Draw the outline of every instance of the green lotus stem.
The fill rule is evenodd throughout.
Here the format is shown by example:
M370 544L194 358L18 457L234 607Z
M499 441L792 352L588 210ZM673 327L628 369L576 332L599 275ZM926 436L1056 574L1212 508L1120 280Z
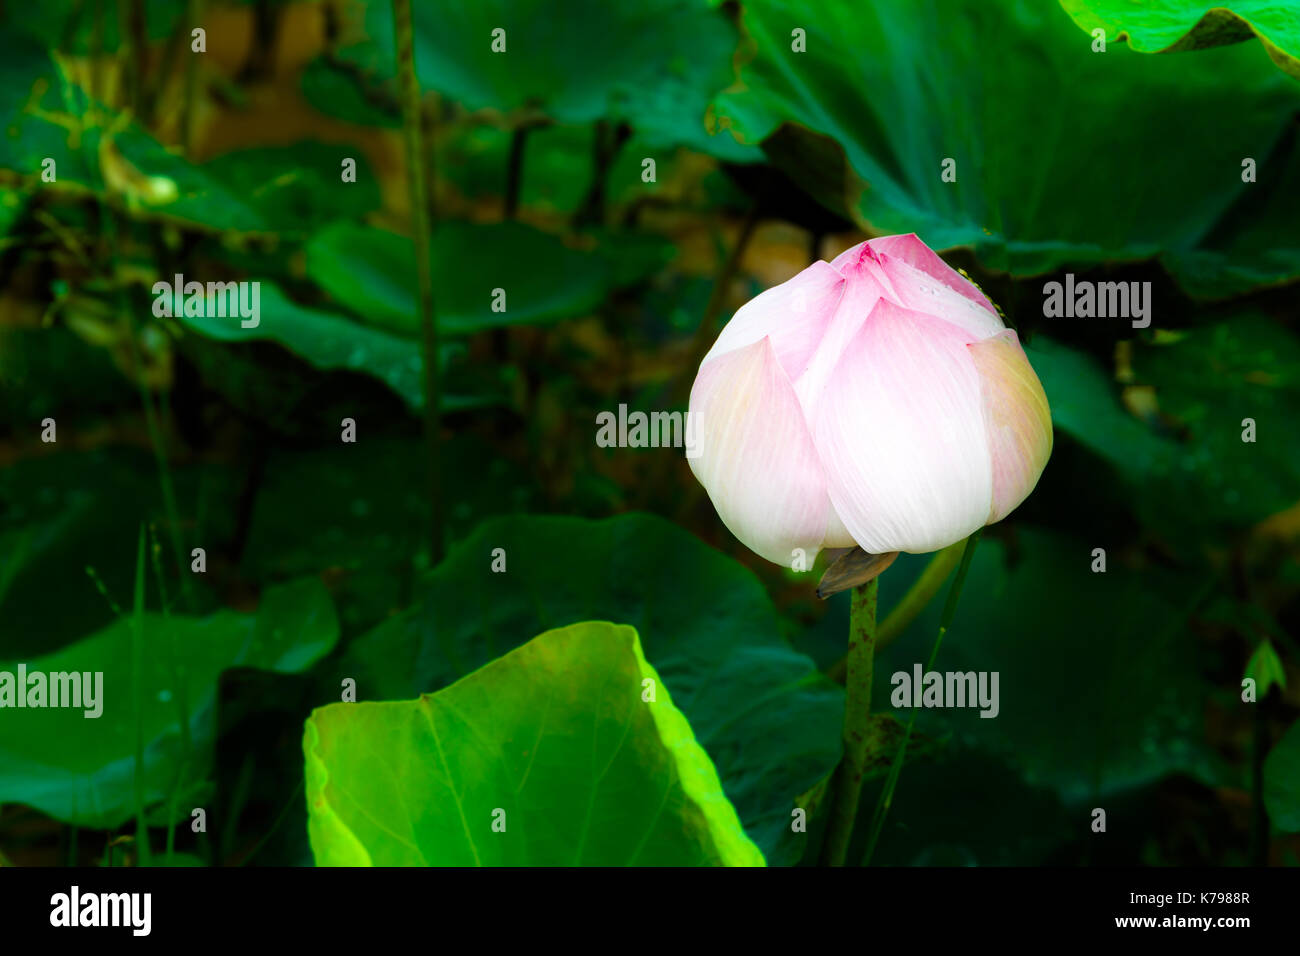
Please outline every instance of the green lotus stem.
M144 356L139 344L136 322L123 289L119 286L117 290L118 316L125 330L137 388L144 414L146 429L155 458L170 541L181 591L186 609L193 611L196 603L191 576L185 562L185 549L181 529L180 513L168 461L168 455L159 409L155 405L144 377ZM100 203L100 222L110 256L110 275L119 275L119 251L120 247L118 213L106 204Z
M862 866L869 865L890 807L915 722L918 707L914 706L901 743L890 768L889 774L874 811L867 846L864 853ZM959 596L981 534L982 527L966 539L957 575L949 592L942 614L940 627L925 669L927 673L933 669L943 638L951 624Z
M145 791L145 774L143 720L145 695L143 687L145 572L146 539L144 526L140 525L138 540L133 608L131 623L131 663L133 703L135 712L134 805L135 812L138 865L148 867L151 863L149 836L144 813Z
M429 188L426 173L426 157L423 142L421 98L414 58L414 43L410 0L393 0L397 57L403 105L407 168L416 256L423 343L425 422L430 503L430 557L432 566L440 563L444 555L442 481L439 443L440 397L437 367L438 343L434 309L430 243Z
M186 61L185 68L180 128L182 152L187 158L191 156L193 143L193 126L197 85L198 57L191 52ZM192 32L197 26L200 15L200 0L187 0L181 43L186 46L190 45Z
M142 0L130 0L118 3L119 29L126 54L122 62L125 81L127 107L136 119L142 119L142 95L141 62L145 52L145 12Z
M832 784L833 794L823 859L832 866L844 866L856 817L866 767L874 738L870 731L870 699L877 631L876 618L878 595L878 577L852 590L852 598L847 661L846 703L843 735L844 755Z
M933 554L929 562L918 578L880 624L877 632L876 649L881 650L901 635L938 592L943 583L959 563L965 544L963 540ZM846 655L830 667L826 672L827 676L838 683L845 683L848 659Z
M169 637L170 668L178 711L180 733L182 740L182 757L175 782L169 795L165 858L169 866L173 860L176 828L176 812L179 797L185 785L192 748L185 681L180 664L175 631L170 626L170 609L165 581L160 560L161 548L154 527L150 525L150 553L159 592L159 600Z
M512 220L517 218L520 197L524 155L529 128L525 127L517 127L512 133L507 165L507 179L504 203L506 218Z

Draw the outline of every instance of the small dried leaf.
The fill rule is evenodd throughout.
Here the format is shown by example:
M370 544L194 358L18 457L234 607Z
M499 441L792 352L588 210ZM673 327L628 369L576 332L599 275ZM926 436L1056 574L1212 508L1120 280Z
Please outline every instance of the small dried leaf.
M818 586L816 595L823 600L834 594L871 581L891 565L898 556L898 551L882 554L870 554L857 546L829 565Z

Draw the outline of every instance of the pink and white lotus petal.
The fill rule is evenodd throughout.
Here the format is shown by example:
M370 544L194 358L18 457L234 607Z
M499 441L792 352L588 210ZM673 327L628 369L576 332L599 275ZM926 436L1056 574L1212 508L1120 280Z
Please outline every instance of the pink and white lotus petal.
M842 296L825 326L822 337L802 374L794 378L795 389L811 429L826 386L848 346L887 291L882 281L883 277L873 269L869 262L846 268L845 286Z
M988 443L991 451L993 475L992 503L987 523L998 522L1023 502L1035 486L1051 453L1053 437L1049 405L1044 391L1013 330L1007 331L967 347L980 378Z
M895 551L922 552L936 550L963 538L987 522L992 491L992 468L983 417L980 379L967 349L966 333L946 321L881 300L848 346L828 384L814 426L814 440L825 469L830 501L859 547L874 554Z
M935 280L949 289L968 299L986 312L996 317L997 311L989 300L972 282L946 263L913 233L902 235L887 236L868 240L867 245L878 254L902 263Z
M915 235L911 234L872 239L846 250L831 263L835 269L848 277L854 270L870 271L885 288L887 297L906 308L938 316L966 330L974 341L996 334L1006 328L1000 316L984 294L969 280L946 264Z
M802 548L810 565L826 536L830 508L821 464L792 386L769 338L765 338L703 364L691 393L689 409L702 453L688 460L695 475L707 491L724 524L746 546L771 562L791 566L795 548Z
M747 347L766 337L770 338L778 360L792 381L799 377L822 339L844 291L845 283L841 275L824 262L818 262L781 284L765 291L741 307L726 326L702 362L702 366L719 356Z

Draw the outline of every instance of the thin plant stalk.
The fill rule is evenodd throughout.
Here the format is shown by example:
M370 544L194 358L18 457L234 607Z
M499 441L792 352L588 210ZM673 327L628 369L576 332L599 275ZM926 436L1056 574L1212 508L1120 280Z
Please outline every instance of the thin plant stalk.
M438 341L434 307L431 259L431 220L429 206L429 160L424 147L420 90L414 61L414 40L410 0L393 0L398 69L402 94L407 168L416 256L423 345L425 424L430 515L430 557L432 566L440 563L444 555L442 477L439 435L440 429L440 386L437 367Z
M139 865L146 866L152 864L148 830L145 820L144 809L145 798L143 717L144 697L143 683L145 576L145 530L142 524L139 529L131 631L131 657L132 689L135 719L134 805L136 822L136 839Z
M119 322L123 323L137 385L145 417L146 427L158 466L162 497L182 591L188 607L193 607L193 594L190 582L184 571L182 543L178 509L159 420L143 376L143 359L136 336L136 324L119 282L118 253L120 239L116 211L98 190L97 215L101 238L109 254L108 278L115 286ZM96 96L96 87L92 87L90 98L81 116L78 138L88 165L98 171L101 190L107 190L107 185L97 164L99 158L88 134L88 125L102 120ZM95 44L102 44L102 7L96 2ZM65 109L74 112L71 90L64 88ZM100 136L110 135L101 123ZM98 63L99 45L92 45ZM86 120L93 110L94 118Z
M867 844L862 861L863 866L869 865L890 807L915 722L917 711L916 700L898 750L892 763L886 782L874 811ZM958 571L948 595L942 615L938 633L925 669L926 674L933 669L943 639L952 622L957 602L982 531L978 529L967 539Z
M529 127L520 126L512 131L507 167L507 177L504 207L505 218L512 220L517 218L522 185L523 162Z
M186 782L191 758L191 737L184 669L180 664L175 630L170 627L170 613L165 580L161 564L161 545L157 538L156 531L151 525L150 530L151 543L150 554L160 597L160 602L169 637L170 666L176 701L182 742L182 758L168 803L168 825L166 843L166 859L169 865L173 857L176 825L176 810Z
M686 377L679 379L677 383L679 394L688 396L693 374L708 353L710 345L716 336L716 323L726 303L731 283L739 270L741 262L761 218L761 206L756 201L749 209L742 224L736 240L727 256L715 281L702 317L691 341L689 359L684 365Z
M191 49L185 63L183 83L180 129L182 152L187 158L192 155L194 118L196 111L197 80L199 57ZM186 10L184 20L185 35L181 38L184 45L192 43L192 32L197 26L200 15L200 0L186 0Z
M300 779L288 802L283 806L269 830L258 842L241 860L238 865L243 866L247 865L276 833L290 812L301 798L305 785L305 779Z
M172 551L186 608L192 610L195 605L193 590L184 562L184 544L181 532L180 516L158 412L144 378L143 356L137 340L137 327L125 295L119 285L116 297L119 319L123 324L145 419L146 428L155 457ZM107 203L101 203L101 214L110 255L110 273L116 282L117 264L118 232L116 213Z

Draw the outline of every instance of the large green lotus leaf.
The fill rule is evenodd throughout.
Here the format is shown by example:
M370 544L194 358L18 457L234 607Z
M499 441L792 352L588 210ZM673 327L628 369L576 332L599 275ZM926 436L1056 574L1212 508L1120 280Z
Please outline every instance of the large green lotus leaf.
M1270 819L1278 829L1289 832L1300 832L1300 720L1292 725L1270 752L1264 763L1264 800Z
M728 15L700 0L562 0L480 0L474 3L436 0L414 5L416 65L421 85L454 99L467 109L531 115L538 111L558 122L587 123L600 119L630 123L644 140L658 147L687 146L733 161L754 161L762 157L756 148L707 134L705 119L711 96L734 82L733 59L740 38ZM367 3L360 31L367 39L346 46L337 53L372 84L395 74L396 54L391 3ZM321 77L319 67L307 75L318 94L338 86ZM493 52L494 30L505 30L505 52ZM327 97L317 95L318 106L331 110ZM356 117L356 96L344 101ZM374 123L387 121L378 109Z
M0 670L16 674L18 663L26 663L27 673L102 673L101 716L87 718L85 708L4 708L0 722L0 802L24 803L67 823L99 829L116 828L134 813L136 734L144 741L143 789L146 808L166 798L176 783L185 757L179 708L183 699L188 709L191 752L186 777L192 782L203 778L211 766L214 732L214 707L218 677L227 668L242 666L285 672L301 672L333 648L338 636L338 625L329 593L318 579L305 579L267 590L255 615L225 610L203 619L147 613L142 616L142 683L134 688L131 665L134 621L125 618L76 643L44 657L4 661Z
M951 733L957 743L990 752L1017 770L1028 784L1054 792L1060 801L1073 804L1142 786L1172 772L1185 772L1208 782L1218 782L1221 769L1205 736L1203 710L1211 693L1184 622L1208 589L1208 575L1127 566L1109 541L1044 531L1020 525L1012 549L988 536L980 543L965 581L952 631L943 639L936 670L998 674L997 714L981 718L981 707L922 709L916 726L934 734ZM938 631L941 602L932 602L897 641L878 654L872 699L892 708L896 674L914 675L914 666L925 664ZM1107 570L1093 573L1094 548L1108 549ZM950 812L962 813L959 800Z
M1118 388L1109 374L1090 355L1037 334L1026 346L1026 353L1042 384L1049 401L1054 428L1065 431L1088 448L1135 478L1167 475L1173 467L1175 449L1172 442L1129 414L1120 402Z
M210 306L202 316L176 316L180 323L205 335L226 342L265 340L277 342L321 370L342 369L367 374L385 383L415 410L423 408L422 349L420 341L352 320L341 315L303 306L288 298L275 284L263 280L259 287L260 319L258 326L243 329L240 316L218 316ZM442 409L451 411L482 407L504 401L502 390L485 390L480 369L477 394L459 392L447 386L446 375L453 362L464 354L463 346L452 343L439 347L439 367L443 380Z
M435 694L402 702L333 704L313 711L304 734L310 842L318 865L595 865L764 865L762 854L746 835L718 780L718 773L642 650L635 629L602 622L586 622L547 632Z
M772 864L791 864L802 854L802 835L790 833L792 801L827 775L838 761L844 692L815 671L810 660L784 643L771 601L753 573L666 521L649 515L635 514L597 521L565 517L511 516L486 520L419 584L417 604L354 641L340 666L340 675L356 678L359 697L366 699L404 698L439 689L517 645L522 635L586 620L615 620L636 627L646 652L711 757L747 830ZM503 550L506 572L493 572L495 549Z
M0 658L14 660L45 656L109 625L113 615L85 570L90 567L116 601L125 606L132 592L135 565L123 553L122 543L133 540L142 521L155 523L164 546L170 544L155 458L147 450L128 448L65 449L76 433L80 406L73 404L65 415L60 406L40 414L53 414L57 422L60 453L26 457L0 469ZM172 482L182 515L183 541L207 546L209 561L231 532L230 516L238 506L239 475L223 464L207 463L181 467L172 465ZM204 577L195 576L195 600L205 599ZM174 561L169 546L162 562L166 572L173 575ZM41 419L39 415L22 426L35 435ZM79 365L69 365L61 374L87 372ZM138 395L133 399L127 386L127 407L138 407ZM117 394L108 390L97 393L107 400ZM173 581L171 596L175 598L180 587ZM84 400L89 401L97 394L93 387Z
M1250 525L1294 503L1300 483L1300 459L1295 456L1292 424L1300 414L1300 341L1276 323L1260 317L1242 317L1158 338L1160 344L1138 343L1133 350L1131 384L1153 387L1163 420L1140 420L1121 405L1119 387L1092 357L1038 335L1026 350L1048 396L1054 425L1110 464L1129 486L1129 501L1146 523L1177 536ZM1247 417L1255 421L1255 442L1242 441Z
M1224 47L1190 57L1147 57L1118 44L1099 54L1058 5L1031 0L923 0L837 4L783 0L745 4L742 24L754 42L737 87L717 97L715 120L750 143L762 142L787 123L836 140L865 189L850 189L846 205L876 233L917 233L932 247L972 246L986 267L1020 275L1047 272L1069 263L1143 259L1171 249L1193 248L1240 198L1296 209L1281 179L1242 182L1242 158L1267 158L1300 104L1300 89L1248 46ZM1273 282L1300 274L1300 255L1273 264ZM941 175L945 160L955 160L956 182L945 182ZM795 29L806 31L806 53L792 50ZM802 169L785 143L780 154L797 175ZM1286 219L1270 220L1284 233Z
M1014 759L996 756L967 740L948 740L939 754L907 764L902 771L871 863L881 866L1031 866L1063 862L1050 856L1078 835L1078 812L1066 809L1056 792L1029 784ZM868 783L861 813L870 815L879 796L880 785ZM859 838L850 858L858 860L865 849L865 840ZM952 637L960 640L960 610Z
M1116 495L1150 526L1159 529L1165 537L1185 542L1199 535L1204 514L1199 505L1209 492L1203 471L1212 465L1192 447L1183 450L1170 435L1129 413L1121 401L1120 388L1098 359L1087 353L1038 335L1025 348L1048 397L1055 432L1066 434L1104 465L1084 455L1081 467L1098 468L1096 477L1102 490L1096 504L1106 508ZM1044 477L1050 485L1055 469L1072 467L1063 442L1059 445Z
M1133 49L1143 52L1175 52L1196 50L1258 38L1275 64L1296 79L1300 79L1300 16L1290 0L1228 0L1227 7L1208 0L1061 0L1061 5L1080 27L1090 33L1099 28L1105 30L1109 41L1126 40Z
M1296 423L1300 416L1300 339L1277 322L1259 314L1246 314L1136 344L1132 356L1132 384L1153 387L1165 427L1176 435L1174 465L1183 475L1194 474L1196 486L1166 504L1175 514L1195 507L1195 520L1240 525L1253 523L1295 504L1300 494L1300 455L1297 451Z
M610 237L594 249L573 248L557 237L517 222L478 224L459 222L439 223L432 238L435 313L439 329L449 334L467 334L501 326L550 323L584 314L600 303L611 289L658 270L672 250L663 244L625 243ZM414 243L401 235L342 221L316 234L306 246L307 274L347 309L373 323L411 337L420 336Z
M1213 226L1195 245L1167 251L1161 260L1185 291L1199 299L1223 299L1249 292L1257 288L1285 283L1295 276L1295 263L1300 261L1300 232L1294 225L1300 218L1300 124L1293 124L1269 151L1254 157L1257 161L1257 181Z

